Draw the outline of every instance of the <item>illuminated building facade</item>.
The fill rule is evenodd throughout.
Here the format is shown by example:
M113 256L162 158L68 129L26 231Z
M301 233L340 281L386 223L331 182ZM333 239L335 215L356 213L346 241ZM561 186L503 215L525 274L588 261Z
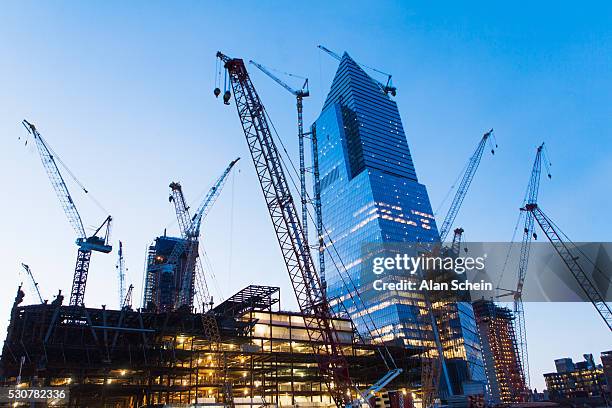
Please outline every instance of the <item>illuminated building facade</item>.
M334 407L318 367L319 358L313 351L302 314L280 310L280 288L264 286L249 286L218 305L211 312L219 326L220 340L216 342L206 334L201 315L180 310L159 313L126 308L119 310L69 307L57 301L48 304L20 305L21 299L15 301L0 360L0 385L15 385L18 377L24 386L64 386L70 389L70 406L133 408L145 406L186 406L197 402L209 406L227 407L230 394L235 406L281 406ZM375 346L357 342L353 325L349 319L335 319L333 324L337 331L339 342L348 361L353 384L363 390L377 381L386 368ZM418 391L409 387L419 375L419 360L412 351L402 347L388 347L402 372L376 398L401 399Z
M381 85L368 75L346 52L342 57L321 113L311 128L317 142L313 155L318 159L320 180L319 186L324 241L328 246L325 252L325 275L328 296L350 314L360 333L399 343L407 347L420 347L427 341L431 347L431 337L423 332L421 325L425 305L421 294L408 291L376 291L371 283L378 278L364 267L366 258L372 255L363 247L372 244L403 243L419 244L422 250L440 240L425 185L419 183L396 103L382 89ZM454 377L460 385L463 380L486 381L473 313L470 303L455 305L453 338L448 338L450 346L444 348L455 358L463 362L462 374ZM363 304L355 305L347 293L352 286L358 287ZM379 333L370 333L364 314L372 318L378 329ZM401 280L411 277L385 275L386 279Z
M557 372L544 374L546 384L550 399L554 401L564 402L575 401L599 401L600 403L605 401L604 397L607 392L607 381L604 368L595 364L592 354L584 354L585 360L580 362L574 363L571 359L567 358L555 360ZM557 363L562 360L561 364Z
M607 387L607 392L608 398L612 399L612 350L607 351L601 353L601 358L604 374L606 379Z
M521 369L513 323L513 315L509 309L497 305L490 301L481 300L474 302L473 307L479 332L489 389L490 400L495 404L505 404L523 402L527 400L527 390Z

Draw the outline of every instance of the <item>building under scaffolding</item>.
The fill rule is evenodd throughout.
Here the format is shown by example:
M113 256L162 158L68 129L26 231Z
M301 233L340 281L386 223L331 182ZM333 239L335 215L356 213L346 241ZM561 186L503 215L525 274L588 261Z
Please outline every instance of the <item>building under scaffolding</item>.
M510 310L487 300L479 300L474 303L474 310L483 348L483 352L490 391L490 398L494 404L506 404L523 402L526 398L527 388L520 363L513 323L514 316Z
M22 383L40 386L65 386L70 388L70 406L107 407L137 407L158 404L219 404L230 401L237 405L280 405L324 406L332 403L320 375L304 324L304 315L280 310L280 288L263 286L249 286L218 305L211 312L219 328L221 340L217 343L206 337L201 314L178 310L160 313L128 309L114 310L64 306L60 295L53 303L22 306L23 292L16 297L1 358L2 378L5 385L14 385L20 371ZM333 321L349 361L351 376L356 386L363 389L375 382L386 369L374 345L359 342L350 319L337 318ZM390 351L404 372L390 384L383 398L406 406L420 379L420 359L413 354L417 351L399 347L391 347Z
M152 310L168 311L176 307L176 296L185 276L193 275L193 270L188 270L187 261L187 254L186 245L188 245L187 241L182 238L170 237L164 235L156 238L153 244L148 248L143 301L143 307ZM181 248L176 255L176 259L172 259L176 248ZM197 247L192 250L197 251Z

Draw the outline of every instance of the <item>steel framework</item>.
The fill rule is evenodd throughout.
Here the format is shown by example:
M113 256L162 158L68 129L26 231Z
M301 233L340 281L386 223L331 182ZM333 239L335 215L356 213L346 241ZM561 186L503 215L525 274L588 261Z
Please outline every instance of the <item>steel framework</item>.
M63 305L60 298L48 304L22 306L23 292L18 295L11 311L11 318L0 360L3 385L13 385L20 368L20 361L24 355L22 381L32 386L51 385L70 387L70 406L139 407L155 404L189 404L202 397L215 397L214 406L229 405L223 386L231 383L232 399L242 398L260 406L262 397L271 404L293 404L297 401L330 402L307 337L304 333L304 316L300 313L280 311L279 288L260 286L249 286L216 307L211 314L218 322L222 332L219 347L215 347L216 340L207 336L199 315L181 310L159 313L124 308L119 310L84 308L75 309ZM364 387L375 382L384 367L377 355L377 346L357 343L350 320L336 319L356 383ZM412 390L410 385L415 378L415 351L393 346L391 351L407 370L393 384L394 389Z

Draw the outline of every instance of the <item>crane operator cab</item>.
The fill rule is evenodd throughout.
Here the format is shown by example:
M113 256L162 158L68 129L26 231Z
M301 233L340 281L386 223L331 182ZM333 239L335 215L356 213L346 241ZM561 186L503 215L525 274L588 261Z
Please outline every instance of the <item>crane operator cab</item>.
M93 251L105 253L110 253L112 250L112 246L107 244L105 239L94 235L88 238L82 239L84 238L77 238L76 243L83 251Z
M112 217L108 216L102 224L94 233L92 236L83 238L83 237L77 238L76 243L79 248L84 251L93 251L105 253L109 253L112 251L112 247L109 243L110 236L110 232ZM105 231L104 237L100 237L96 235L106 226Z

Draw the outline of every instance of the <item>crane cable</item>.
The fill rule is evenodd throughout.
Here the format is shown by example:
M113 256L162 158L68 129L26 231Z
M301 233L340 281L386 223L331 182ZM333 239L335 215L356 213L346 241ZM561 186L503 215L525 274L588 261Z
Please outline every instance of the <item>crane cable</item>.
M89 191L70 169L66 164L43 137L37 132L39 134L32 136L40 138L43 143L50 153L53 160L60 164L70 177L79 187L85 194L100 210L106 214L109 214L109 212ZM27 137L25 143L27 146Z
M500 286L506 269L509 262L510 257L512 249L515 243L516 235L519 227L523 220L525 216L524 211L519 211L519 215L516 222L513 233L503 266L500 273L496 288L497 290L501 289ZM550 169L551 165L549 158L548 150L546 145L544 145L543 150L544 150L541 157L544 163L547 173L548 178L551 178ZM522 202L522 208L527 204L529 193L529 182L526 188Z

